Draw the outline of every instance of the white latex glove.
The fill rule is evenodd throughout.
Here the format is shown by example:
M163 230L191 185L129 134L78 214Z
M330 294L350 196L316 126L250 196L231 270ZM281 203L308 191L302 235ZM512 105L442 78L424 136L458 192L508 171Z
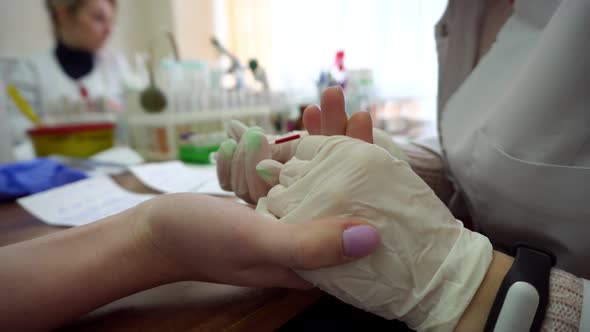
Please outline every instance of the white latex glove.
M380 147L343 136L310 136L300 141L294 158L282 166L274 161L262 161L258 167L280 175L270 180L280 182L269 191L268 197L260 200L257 209L261 213L273 216L286 223L301 223L314 219L329 216L365 220L377 228L381 236L382 246L366 258L344 265L310 271L297 271L303 278L343 301L388 319L400 319L417 331L452 331L480 285L491 262L492 247L488 239L463 227L423 181L414 173L406 162L396 159ZM348 256L354 256L356 252L348 252Z
M288 161L294 154L299 140L287 142L282 144L271 144L278 136L266 135L260 127L248 127L236 120L231 120L228 130L229 139L225 140L220 146L217 156L217 172L220 185L223 190L235 192L237 196L250 203L256 203L260 197L266 196L270 187L257 173L256 166L261 160L270 159L282 162ZM303 138L308 132L298 132L293 134L300 134Z
M271 187L261 177L274 176L263 169L256 170L256 166L261 160L270 159L282 163L286 162L294 156L300 140L296 140L280 144L268 144L280 136L266 135L260 127L249 128L239 121L232 120L227 131L229 138L222 143L218 152L217 161L217 172L220 185L223 190L235 192L237 196L251 203L256 203L260 197L266 196ZM390 135L379 129L373 128L373 139L376 144L382 147L397 158L407 160L405 154L393 141ZM307 136L308 132L300 131L290 134L299 134L303 137Z

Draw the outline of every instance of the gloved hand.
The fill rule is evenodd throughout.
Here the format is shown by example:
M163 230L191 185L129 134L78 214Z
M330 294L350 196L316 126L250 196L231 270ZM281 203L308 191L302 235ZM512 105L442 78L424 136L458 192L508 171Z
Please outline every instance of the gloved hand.
M349 264L310 271L297 271L303 278L343 301L388 319L400 319L418 331L452 331L480 285L491 262L492 247L488 239L463 227L423 181L411 169L407 163L396 158L380 147L344 136L309 136L299 142L294 158L282 166L275 161L265 160L258 166L280 176L269 178L269 184L275 185L264 199L259 200L257 211L275 217L285 223L304 223L310 220L329 216L365 220L377 228L382 240L382 246L370 256Z
M288 161L294 154L298 141L292 141L281 144L271 144L278 136L266 135L262 129L258 127L249 128L239 121L233 120L230 124L228 130L229 139L225 140L220 146L217 156L217 172L220 185L223 190L235 192L237 196L250 203L256 203L260 197L265 196L271 187L258 176L255 166L264 159L270 159L282 162ZM307 136L307 132L296 132L303 136Z
M286 162L293 157L300 140L296 140L280 144L270 144L280 136L266 135L260 127L249 128L240 122L233 119L230 123L228 130L229 138L222 143L218 152L217 161L217 172L220 185L222 189L235 192L237 196L251 203L256 203L260 197L265 197L271 187L262 179L273 175L262 169L256 169L256 165L262 160L269 159L282 163ZM379 129L373 127L373 141L394 156L400 159L407 158L400 148L394 143L390 135ZM300 134L302 138L308 136L307 132L301 131L290 134Z

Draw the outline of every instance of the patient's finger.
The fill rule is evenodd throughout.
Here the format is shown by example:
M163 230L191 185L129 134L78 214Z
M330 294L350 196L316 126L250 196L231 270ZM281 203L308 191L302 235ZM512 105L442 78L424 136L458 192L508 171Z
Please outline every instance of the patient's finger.
M303 120L304 126L310 135L321 135L321 111L318 105L312 105L307 107L304 111L303 116Z
M356 138L364 141L368 143L373 143L373 136L372 121L369 113L365 112L357 112L351 116L346 129L346 135L350 137Z
M345 135L348 119L347 120L344 92L340 86L335 86L326 89L323 94L321 100L321 134L326 136L335 135Z

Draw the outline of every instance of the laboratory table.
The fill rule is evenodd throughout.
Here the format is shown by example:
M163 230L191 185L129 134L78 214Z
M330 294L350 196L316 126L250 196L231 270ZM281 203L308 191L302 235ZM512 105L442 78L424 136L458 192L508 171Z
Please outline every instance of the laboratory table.
M316 289L307 291L280 289L263 289L239 287L198 282L181 282L158 287L132 295L109 304L59 329L58 331L194 331L253 331L257 332L272 331L290 332L295 331L408 331L401 323L386 321L378 317L347 305L327 295ZM61 231L66 228L52 226L42 223L15 203L1 203L0 208L0 247L52 233ZM153 193L129 173L113 177L123 187L132 191L144 193Z

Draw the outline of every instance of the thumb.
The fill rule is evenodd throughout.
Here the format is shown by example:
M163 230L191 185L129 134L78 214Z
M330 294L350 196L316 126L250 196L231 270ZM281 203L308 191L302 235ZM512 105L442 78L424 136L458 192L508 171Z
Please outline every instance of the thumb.
M261 237L259 242L262 246L263 255L266 255L267 259L276 264L296 270L309 270L343 264L347 263L371 253L377 249L381 242L376 228L361 221L347 219L327 218L304 223L294 224L275 223L267 224L259 224L263 230L258 229L257 236Z

